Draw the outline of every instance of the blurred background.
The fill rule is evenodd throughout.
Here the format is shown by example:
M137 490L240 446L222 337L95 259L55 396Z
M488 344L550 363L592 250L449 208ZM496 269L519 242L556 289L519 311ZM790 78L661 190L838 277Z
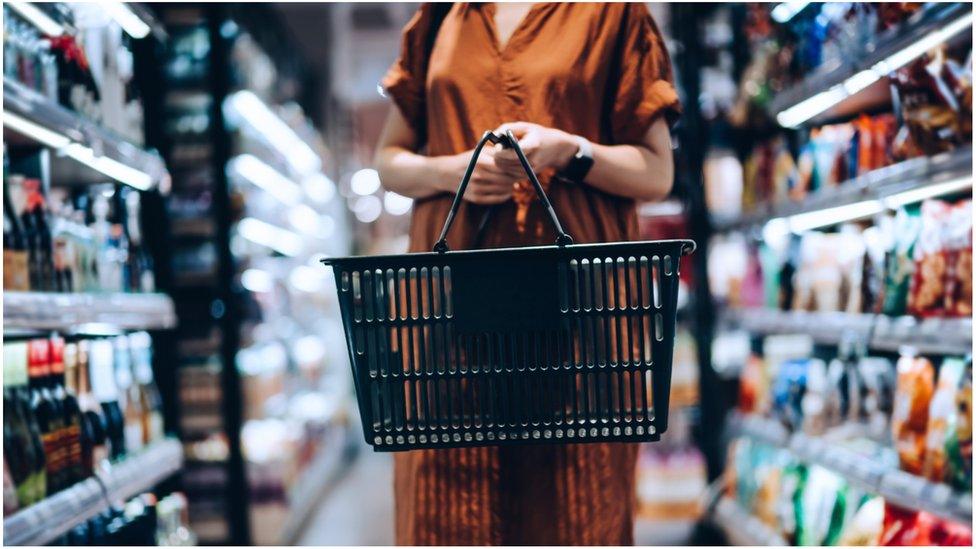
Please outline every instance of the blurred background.
M392 458L364 444L332 274L319 263L323 257L404 252L412 200L385 190L370 161L388 108L378 83L399 52L401 29L418 7L416 3L4 3L4 543L8 545L393 544ZM972 6L952 3L790 3L648 4L671 54L684 115L673 131L677 184L668 200L640 205L641 234L646 239L693 238L699 246L681 270L669 430L660 442L642 445L637 472L637 544L971 545L972 497Z

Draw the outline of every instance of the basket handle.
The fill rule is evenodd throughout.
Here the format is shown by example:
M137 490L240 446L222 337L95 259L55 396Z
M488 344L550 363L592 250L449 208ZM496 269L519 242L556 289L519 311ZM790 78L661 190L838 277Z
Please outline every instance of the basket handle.
M552 206L544 190L519 145L513 133L509 130L505 135L499 135L490 131L486 131L474 150L470 161L459 186L439 237L433 248L434 252L443 253L449 251L446 239L456 213L460 206L462 198L474 169L478 158L485 145L489 142L496 144L500 143L505 147L514 149L521 163L539 198L546 210L557 234L556 245L565 246L573 243L572 238L564 231Z

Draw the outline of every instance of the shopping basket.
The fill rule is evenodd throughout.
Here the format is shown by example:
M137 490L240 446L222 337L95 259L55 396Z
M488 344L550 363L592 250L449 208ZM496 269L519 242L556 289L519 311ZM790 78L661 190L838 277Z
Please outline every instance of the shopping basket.
M563 230L544 191L511 132L502 136L486 132L473 154L433 253L336 258L322 260L333 268L365 438L378 451L528 443L554 443L658 440L667 425L680 256L695 250L689 239L576 245ZM478 156L488 142L514 148L558 234L556 245L505 249L449 251L445 241Z

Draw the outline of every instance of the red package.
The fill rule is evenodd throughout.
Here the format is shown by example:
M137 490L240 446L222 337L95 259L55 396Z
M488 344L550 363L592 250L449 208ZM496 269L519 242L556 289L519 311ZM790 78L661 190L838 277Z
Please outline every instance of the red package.
M963 317L972 317L972 282L973 278L972 267L972 200L963 200L953 206L947 217L945 236L945 247L947 259L944 304L944 308L946 316Z
M964 524L937 519L929 536L931 544L939 546L972 546L972 532L971 528Z
M893 438L902 469L913 474L920 474L922 470L929 407L934 391L934 367L928 359L905 354L898 359L896 388L891 422Z
M930 533L934 525L930 514L910 510L885 502L885 508L882 533L880 537L880 545L885 546L923 546L934 545L930 540Z
M909 314L922 317L942 316L945 303L947 270L947 253L945 247L947 221L952 207L946 202L939 200L926 200L921 207L921 226L914 252L915 269L912 278L908 298L907 310Z

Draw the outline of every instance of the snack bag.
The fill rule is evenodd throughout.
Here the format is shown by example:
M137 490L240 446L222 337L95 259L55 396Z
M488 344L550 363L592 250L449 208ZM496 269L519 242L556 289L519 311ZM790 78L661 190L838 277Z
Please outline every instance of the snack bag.
M799 499L800 509L800 519L797 524L796 541L798 545L834 545L839 537L846 503L846 493L843 479L834 473L820 466L811 466L808 471L808 477Z
M938 382L930 403L923 464L923 476L935 482L941 482L945 479L947 456L947 442L951 432L955 432L956 418L956 397L966 365L962 359L954 358L945 358L938 373Z
M915 268L911 280L907 309L910 314L917 316L938 316L942 314L946 294L945 289L947 278L947 254L944 245L948 214L951 206L946 202L938 200L926 200L921 207L921 225L914 251Z
M944 301L944 309L947 316L972 317L972 282L973 278L972 265L972 227L972 200L964 200L953 206L947 218L945 230L946 275Z
M863 412L866 417L869 435L879 439L889 430L889 419L892 414L896 380L893 366L888 358L878 357L862 357L858 363L859 376L864 384L864 393L862 401Z
M884 525L885 505L883 498L876 496L868 499L859 507L853 517L844 527L839 540L839 545L846 546L875 546L880 545Z
M822 365L822 361L815 359L794 359L785 361L780 365L779 370L773 385L773 404L774 414L787 426L794 431L799 430L803 423L803 411L802 402L807 389L808 370L812 362L817 361Z
M913 474L921 474L925 443L925 433L928 423L928 411L934 388L934 368L928 359L904 353L899 359L897 365L897 380L894 407L892 415L892 433L902 469Z
M884 297L881 311L885 314L896 316L905 314L908 297L908 293L915 267L914 256L914 250L921 225L920 210L916 204L901 209L897 212L893 227L893 244L886 254Z
M907 509L885 502L883 529L879 545L888 546L923 546L932 545L930 538L930 533L934 524L933 516L924 513Z
M955 488L961 490L972 490L972 462L973 458L972 445L972 364L971 358L967 362L966 369L961 383L955 395L956 417L955 429L950 431L946 446L946 451L948 462L948 481Z

